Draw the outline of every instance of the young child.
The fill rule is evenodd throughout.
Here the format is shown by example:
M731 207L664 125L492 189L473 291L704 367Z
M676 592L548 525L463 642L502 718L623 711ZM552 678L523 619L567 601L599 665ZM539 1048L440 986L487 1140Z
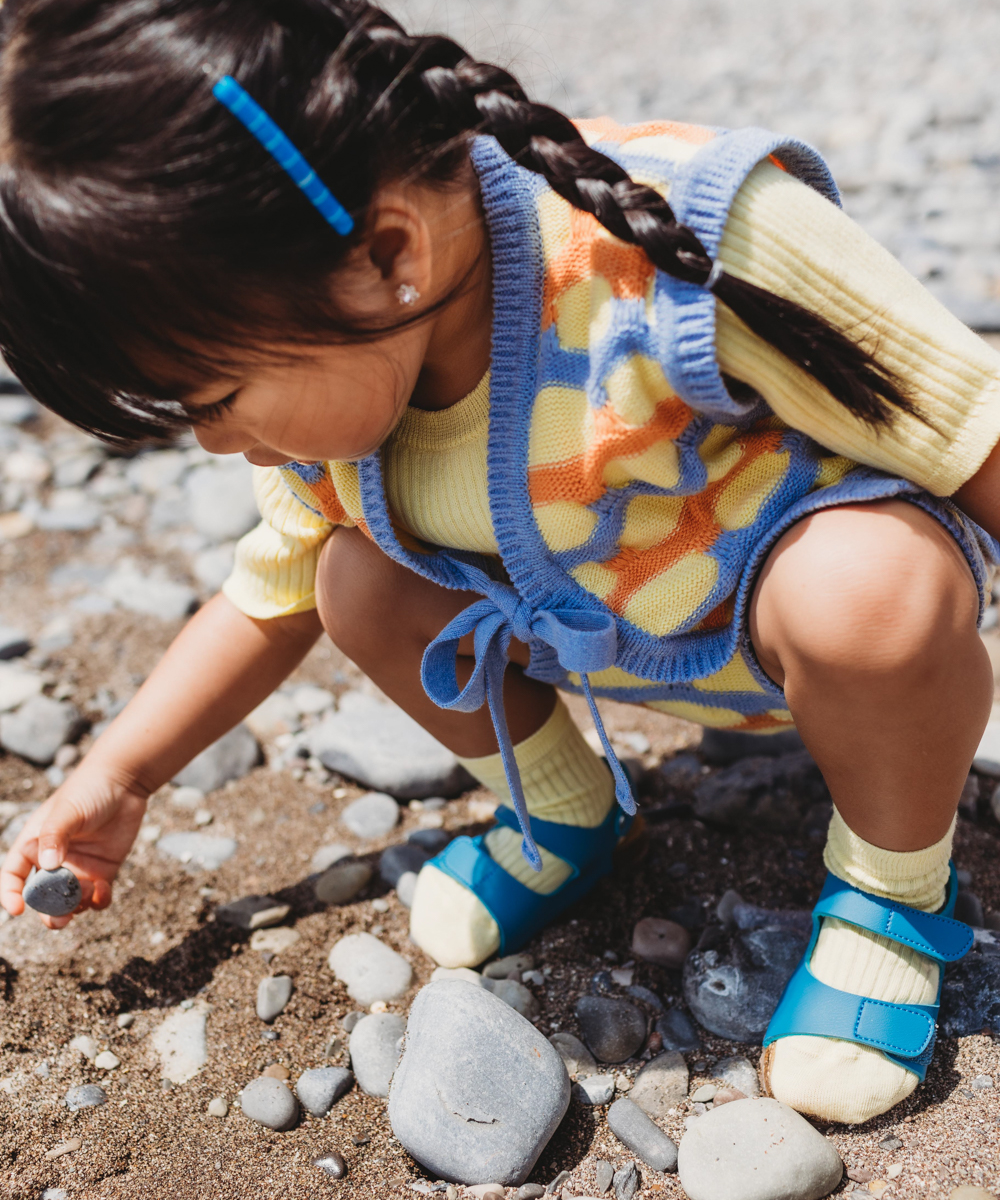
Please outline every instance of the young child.
M513 77L439 36L414 37L365 0L8 0L0 16L0 348L27 387L54 411L106 439L130 445L190 423L204 448L253 462L263 523L240 543L233 577L188 624L139 692L72 775L30 819L3 865L2 903L17 915L29 869L67 864L82 880L84 907L104 908L152 792L268 695L323 632L505 802L496 827L479 840L457 839L418 876L411 935L440 964L472 965L523 942L606 872L635 805L609 744L602 762L576 730L555 688L625 699L719 728L763 732L797 726L835 799L815 941L770 1028L761 1072L771 1094L821 1118L857 1123L889 1109L914 1089L931 1057L941 962L962 953L968 932L951 920L950 847L958 798L992 702L992 674L976 630L1000 521L1000 360L843 215L822 160L804 145L754 129L730 132L666 123L578 122L527 99Z

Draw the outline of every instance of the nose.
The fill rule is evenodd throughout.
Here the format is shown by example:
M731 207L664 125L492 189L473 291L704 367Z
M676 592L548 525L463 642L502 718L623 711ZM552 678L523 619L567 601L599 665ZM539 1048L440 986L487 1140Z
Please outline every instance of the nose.
M241 453L253 447L256 443L256 439L238 431L228 431L216 425L209 424L199 425L195 424L192 429L200 447L213 454L222 455Z

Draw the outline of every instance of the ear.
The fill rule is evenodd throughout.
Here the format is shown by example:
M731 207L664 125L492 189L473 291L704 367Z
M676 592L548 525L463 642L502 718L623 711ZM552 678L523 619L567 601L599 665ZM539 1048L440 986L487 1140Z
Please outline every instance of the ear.
M418 191L405 192L387 189L376 197L371 220L371 232L366 242L368 260L378 280L377 289L386 291L385 299L396 303L395 294L400 285L410 285L425 297L431 294L434 274L434 249L430 226L418 199Z

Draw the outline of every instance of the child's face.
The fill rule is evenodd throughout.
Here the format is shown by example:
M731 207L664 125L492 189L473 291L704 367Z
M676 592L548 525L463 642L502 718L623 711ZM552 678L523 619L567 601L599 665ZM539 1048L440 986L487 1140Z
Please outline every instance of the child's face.
M199 443L213 454L243 453L253 465L272 466L291 461L357 460L371 453L386 440L402 416L414 388L425 356L428 328L417 324L374 343L320 347L291 347L283 351L281 362L270 358L194 393L185 403L194 419L194 433Z

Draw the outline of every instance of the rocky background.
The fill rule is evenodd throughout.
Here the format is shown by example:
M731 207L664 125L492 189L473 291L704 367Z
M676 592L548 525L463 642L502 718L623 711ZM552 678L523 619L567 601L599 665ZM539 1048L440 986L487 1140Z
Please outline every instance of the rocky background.
M956 847L962 917L977 929L975 951L947 977L939 1049L926 1084L896 1111L859 1129L791 1122L759 1194L743 1192L760 1135L760 1106L730 1103L753 1093L761 1032L806 939L806 914L822 882L821 848L830 799L808 755L790 746L728 762L696 726L621 706L603 706L615 746L635 767L647 833L592 895L510 960L449 978L407 941L407 905L419 865L453 835L486 829L496 798L470 788L451 757L421 735L325 640L273 699L153 797L138 843L123 868L113 906L52 935L32 915L0 921L0 1195L22 1200L86 1197L484 1196L563 1197L736 1199L782 1193L793 1166L800 1195L975 1200L1000 1192L1000 960L998 850L1000 723L990 729L964 795ZM878 5L812 0L633 0L629 5L415 0L396 6L412 25L445 30L520 74L538 95L574 114L767 125L812 141L829 156L849 209L957 312L995 341L1000 325L1000 86L993 71L1000 7L981 1L883 0ZM131 457L116 455L43 413L8 376L0 381L0 852L137 688L185 619L227 576L235 541L256 521L247 468L241 459L213 459L191 443ZM741 1148L722 1174L703 1173L728 1138ZM1000 670L1000 640L992 607L982 636Z

